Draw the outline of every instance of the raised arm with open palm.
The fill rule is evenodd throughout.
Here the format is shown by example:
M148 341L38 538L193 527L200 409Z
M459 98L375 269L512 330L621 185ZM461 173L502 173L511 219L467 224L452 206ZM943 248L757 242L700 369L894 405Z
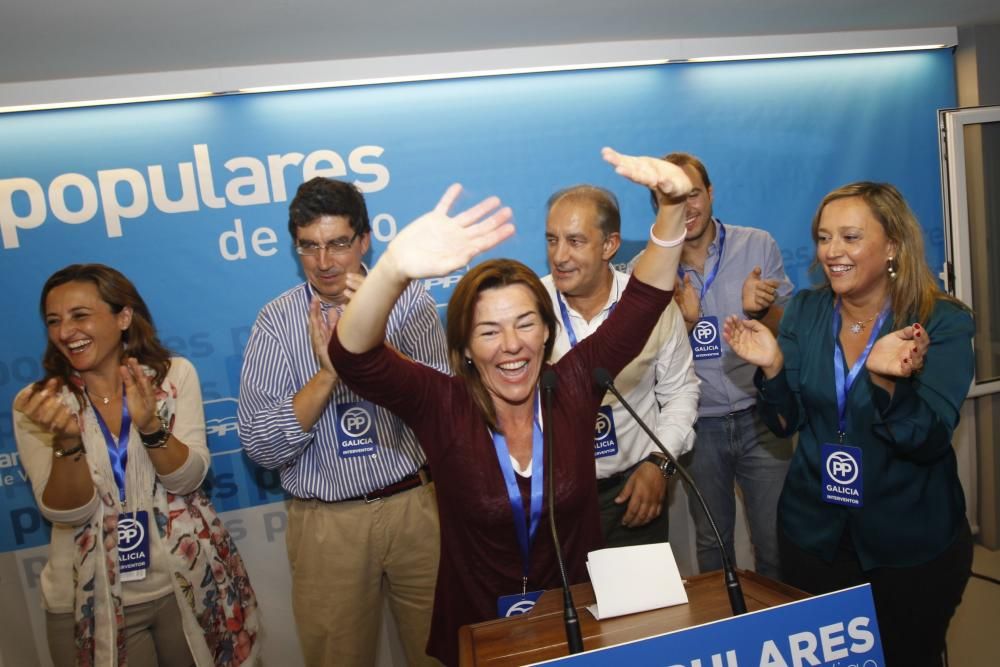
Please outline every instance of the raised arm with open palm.
M391 243L349 303L338 324L336 334L346 350L357 353L370 350L383 341L388 317L395 302L411 280L447 274L468 264L473 257L495 246L513 234L515 230L510 220L512 213L508 207L501 208L498 197L490 197L454 216L448 213L461 192L461 185L455 184L448 188L434 208L405 227Z

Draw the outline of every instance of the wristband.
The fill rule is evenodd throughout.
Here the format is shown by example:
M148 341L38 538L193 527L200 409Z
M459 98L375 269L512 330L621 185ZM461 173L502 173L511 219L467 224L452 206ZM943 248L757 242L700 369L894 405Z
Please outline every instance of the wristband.
M672 248L680 245L686 240L686 228L677 239L666 241L662 240L655 236L653 231L655 224L650 227L650 240L657 246L665 248Z

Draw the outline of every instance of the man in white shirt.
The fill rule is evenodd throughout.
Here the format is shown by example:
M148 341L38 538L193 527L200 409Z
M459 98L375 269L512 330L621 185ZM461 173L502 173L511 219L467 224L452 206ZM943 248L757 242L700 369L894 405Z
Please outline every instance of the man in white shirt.
M597 329L612 313L629 277L610 265L621 243L619 206L614 194L602 188L581 184L555 193L549 200L546 227L547 258L551 273L541 280L549 292L561 324L554 345L553 362ZM662 542L668 540L667 479L673 471L646 433L610 393L596 421L595 454L603 530L608 547ZM640 355L615 378L615 385L676 458L691 449L694 439L693 423L697 419L699 391L684 321L676 304L669 305Z

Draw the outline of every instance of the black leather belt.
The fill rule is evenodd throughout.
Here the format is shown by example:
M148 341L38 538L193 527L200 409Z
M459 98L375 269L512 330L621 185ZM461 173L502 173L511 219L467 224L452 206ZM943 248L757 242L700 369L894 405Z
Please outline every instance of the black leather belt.
M340 502L359 501L363 501L367 503L386 498L411 489L430 483L432 480L429 468L425 465L420 468L417 472L405 477L394 483L382 488L374 490L363 495L345 499Z

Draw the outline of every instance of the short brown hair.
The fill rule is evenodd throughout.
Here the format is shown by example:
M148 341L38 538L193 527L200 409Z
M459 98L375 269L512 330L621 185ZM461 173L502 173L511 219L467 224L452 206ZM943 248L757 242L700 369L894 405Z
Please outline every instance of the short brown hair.
M549 335L544 345L543 362L547 362L552 354L558 324L550 296L538 277L530 268L518 261L509 259L497 259L484 262L471 269L457 284L448 305L446 328L446 338L450 364L457 377L463 378L469 385L475 401L492 429L497 430L496 410L475 366L467 362L465 352L470 343L474 324L475 308L481 293L487 290L515 285L524 285L533 295L543 323L548 327Z
M690 166L699 173L706 189L711 188L711 181L707 169L702 161L694 155L684 152L674 152L663 156L663 160L682 168L686 166ZM654 211L658 211L659 207L655 192L651 190L650 194L651 198L651 203Z
M547 202L547 214L550 214L554 206L564 200L577 200L589 202L593 205L597 213L598 225L605 238L614 233L620 233L621 225L620 207L617 198L610 190L594 185L581 184L561 189L550 196Z

